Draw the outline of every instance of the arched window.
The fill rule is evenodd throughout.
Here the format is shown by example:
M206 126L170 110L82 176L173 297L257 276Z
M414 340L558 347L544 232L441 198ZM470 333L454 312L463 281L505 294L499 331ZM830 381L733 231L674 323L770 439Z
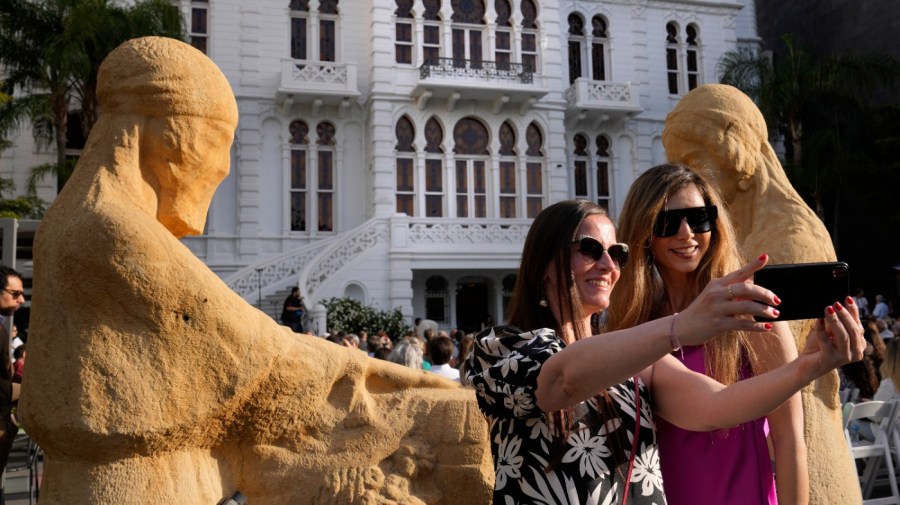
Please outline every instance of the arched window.
M609 151L610 147L610 142L607 136L601 134L594 137L594 149L589 144L588 136L583 133L577 133L573 138L571 157L573 164L573 197L594 201L609 212L610 206L610 168L611 160Z
M569 73L569 81L571 85L576 79L582 77L582 45L584 42L584 21L580 14L576 13L571 13L568 17L568 51Z
M515 155L516 133L514 127L507 120L500 126L498 137L500 144L499 153L500 157L499 164L499 218L518 218L517 205L518 200L517 181L517 159Z
M444 185L443 152L442 144L444 135L442 126L436 118L432 117L426 122L425 131L425 139L426 143L425 150L425 211L427 217L444 217Z
M395 27L395 59L396 63L405 64L412 64L413 60L413 19L412 12L413 0L396 0L397 8L395 11L396 22Z
M457 155L455 159L456 203L457 217L468 217L483 218L487 216L487 189L486 168L489 138L488 131L482 123L474 118L463 118L454 126L454 151Z
M693 24L689 24L686 28L686 61L687 89L691 90L697 87L700 79L699 64L699 52L698 27Z
M589 198L588 191L587 168L588 164L587 139L584 134L580 133L573 136L573 158L574 162L573 171L574 197L585 199Z
M309 129L305 122L297 120L292 122L289 127L291 152L290 161L290 199L291 205L290 218L292 231L307 231L307 216L306 207L308 186L307 165L309 141L308 137Z
M601 16L597 15L592 18L592 40L591 44L592 78L595 81L604 81L608 79L607 75L606 62L608 58L607 51L609 50L608 29L607 21Z
M595 140L596 148L596 190L595 201L608 212L610 211L610 178L609 174L610 168L610 152L609 154L610 143L609 139L604 135L598 135Z
M468 67L473 68L481 68L483 59L483 48L485 36L485 22L484 18L485 8L482 0L451 0L453 12L452 19L452 53L455 67L462 68Z
M536 22L538 13L536 5L533 0L521 0L521 13L523 17L522 22L521 61L524 66L526 71L530 70L533 72L538 72L538 47L537 38L538 34Z
M536 217L543 207L543 168L544 164L542 148L543 148L543 135L540 129L536 123L531 122L526 130L527 157L526 164L526 201L527 217L532 218Z
M666 58L668 85L669 94L679 94L679 75L678 54L679 50L678 27L675 23L669 22L666 26Z
M509 0L495 0L496 23L495 44L495 59L498 69L503 70L509 70L512 59L512 26L510 21L511 7Z
M395 148L397 152L396 165L396 212L404 213L411 217L415 216L415 186L414 149L413 142L415 135L414 125L408 117L402 116L395 125L395 132L397 143Z
M335 142L335 128L332 123L324 121L317 124L318 166L316 182L317 190L317 205L318 231L334 231L335 152L334 148Z
M694 89L700 84L701 80L700 70L701 66L699 27L693 23L686 26L684 39L680 38L678 25L670 21L666 26L667 35L666 56L669 94L677 94Z

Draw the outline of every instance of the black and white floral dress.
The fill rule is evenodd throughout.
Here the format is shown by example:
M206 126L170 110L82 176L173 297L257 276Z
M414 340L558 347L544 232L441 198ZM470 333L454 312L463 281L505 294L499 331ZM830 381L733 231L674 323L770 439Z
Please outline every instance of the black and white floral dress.
M631 452L636 417L641 423L627 504L665 504L656 440L656 434L647 388L639 381L641 412L636 416L635 387L632 378L607 390L619 418L602 420L595 400L584 401L575 408L575 424L563 445L561 459L548 474L545 470L552 457L559 459L559 450L554 448L548 416L537 408L535 395L538 373L548 358L562 349L565 345L550 328L524 332L511 327L488 328L476 338L475 347L467 362L467 379L476 390L479 407L489 420L492 453L495 472L494 505L554 504L566 505L587 504L623 504L624 477L627 473L628 459L617 468L606 439L625 429L626 451Z

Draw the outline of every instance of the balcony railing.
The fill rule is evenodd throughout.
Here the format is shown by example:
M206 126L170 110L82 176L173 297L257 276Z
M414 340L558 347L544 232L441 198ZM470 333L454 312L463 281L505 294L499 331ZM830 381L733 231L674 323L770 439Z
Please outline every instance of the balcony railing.
M567 103L569 109L588 109L601 110L611 113L636 113L641 111L639 90L637 86L629 82L594 81L579 77L565 92Z
M420 68L420 79L431 77L444 77L490 81L513 82L524 84L532 84L534 79L534 71L531 66L518 63L512 63L477 60L471 60L451 58L428 59Z
M301 92L305 91L339 95L358 95L355 64L347 63L326 62L282 59L281 92Z

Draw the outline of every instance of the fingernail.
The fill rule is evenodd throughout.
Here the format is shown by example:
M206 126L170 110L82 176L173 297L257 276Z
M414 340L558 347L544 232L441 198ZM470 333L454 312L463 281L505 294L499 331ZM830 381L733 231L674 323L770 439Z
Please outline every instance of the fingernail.
M770 323L764 323L764 328L767 330L771 330L773 327L774 326Z
M838 312L839 311L843 310L843 306L838 302L835 302L835 308Z
M854 303L852 297L848 296L846 299L846 302L848 306L853 305Z
M779 314L780 316L780 311L777 311L779 310L773 308L772 311L773 309L773 314L777 317Z
M834 308L833 308L830 306L828 306L826 310L828 313L829 314L834 314L835 312Z
M768 254L764 253L760 255L758 259L760 260L758 261L765 261L767 259L767 255Z
M776 295L775 297L774 295L774 300L776 304L780 304L781 302L780 298Z

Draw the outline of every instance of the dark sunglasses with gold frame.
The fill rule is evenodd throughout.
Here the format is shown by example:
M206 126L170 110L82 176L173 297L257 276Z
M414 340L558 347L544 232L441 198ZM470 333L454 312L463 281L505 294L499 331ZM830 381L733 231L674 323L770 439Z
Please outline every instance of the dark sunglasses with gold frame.
M618 243L613 244L608 247L604 247L598 240L588 236L583 236L571 243L577 244L579 252L590 258L595 262L599 262L602 259L604 252L608 252L611 258L620 268L626 265L628 258L628 244Z

